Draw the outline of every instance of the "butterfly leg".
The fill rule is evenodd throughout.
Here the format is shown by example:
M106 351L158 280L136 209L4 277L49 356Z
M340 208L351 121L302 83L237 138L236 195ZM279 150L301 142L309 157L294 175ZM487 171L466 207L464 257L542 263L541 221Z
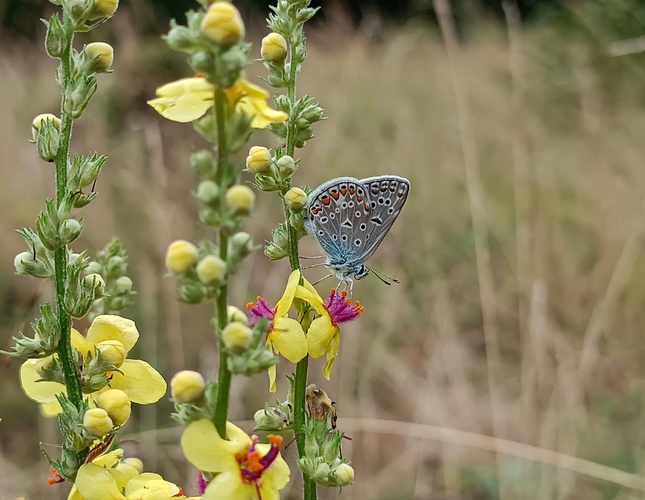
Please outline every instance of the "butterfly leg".
M301 266L301 270L302 270L319 267L326 265L326 263L324 262L320 263L319 263L302 267Z
M300 259L309 260L315 259L326 258L326 256L324 255L320 256L299 256Z
M331 273L313 283L313 287L314 286L329 278L333 276L333 273Z

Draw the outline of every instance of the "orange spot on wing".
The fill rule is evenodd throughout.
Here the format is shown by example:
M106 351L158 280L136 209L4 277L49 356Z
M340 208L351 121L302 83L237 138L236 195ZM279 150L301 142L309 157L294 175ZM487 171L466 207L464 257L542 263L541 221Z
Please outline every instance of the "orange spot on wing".
M347 191L347 189L340 189L340 192L343 196L346 195Z
M329 205L331 201L329 197L324 197L320 200L323 205Z
M337 192L330 192L331 197L332 197L336 200L338 200L339 196L339 193Z
M357 199L359 202L363 201L364 197L360 195L359 196L358 194Z

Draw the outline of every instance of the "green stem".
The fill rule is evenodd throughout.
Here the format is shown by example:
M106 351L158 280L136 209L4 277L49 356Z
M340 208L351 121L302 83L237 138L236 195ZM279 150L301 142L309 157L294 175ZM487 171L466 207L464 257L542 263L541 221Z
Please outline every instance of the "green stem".
M227 324L228 282L224 279L219 288L217 299L217 327L219 346L219 368L217 401L214 419L214 424L220 436L226 439L226 425L228 414L231 380L231 373L228 369L227 362L228 357L221 333ZM228 166L228 140L226 126L226 108L227 100L223 89L217 87L215 91L215 110L218 142L217 157L217 183L223 191L228 187L224 185L226 179L225 170ZM228 250L228 237L222 229L219 233L219 257L226 262Z
M66 258L67 248L63 247L55 251L54 255L55 271L55 299L57 310L57 316L61 333L61 337L57 348L60 362L63 370L67 395L74 406L80 410L83 401L82 388L73 357L73 349L71 343L71 317L65 308L66 282ZM67 38L67 44L61 59L61 87L63 91L61 103L61 125L59 139L59 146L55 160L56 198L58 207L63 203L67 195L67 178L69 158L69 147L72 131L73 119L70 113L65 111L67 108L67 92L71 83L71 50L74 33L73 26L70 20L66 16L64 25Z
M294 385L294 429L299 457L303 457L305 453L305 436L303 430L306 419L305 409L308 366L308 355L297 363ZM295 228L289 223L289 210L285 203L284 209L286 225L288 229L288 255L292 271L300 268L297 233ZM293 110L296 100L296 83L298 64L295 64L297 44L292 42L297 39L303 39L301 33L297 36L291 35L291 46L290 59L291 63L288 86L288 98ZM287 129L286 148L286 154L293 157L295 150L296 131L295 122L290 118ZM317 496L316 484L307 474L303 473L304 493L304 500L316 500ZM296 29L303 30L302 25Z

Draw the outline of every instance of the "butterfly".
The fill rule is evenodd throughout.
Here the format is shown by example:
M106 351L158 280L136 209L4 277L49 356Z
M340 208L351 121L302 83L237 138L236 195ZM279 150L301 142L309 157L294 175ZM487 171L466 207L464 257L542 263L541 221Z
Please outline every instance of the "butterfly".
M360 180L352 177L341 177L330 180L322 184L310 193L307 199L304 221L305 230L314 237L327 255L325 265L331 268L342 282L353 284L352 279L360 280L372 271L380 277L378 273L367 267L364 262L374 253L400 213L409 193L410 182L402 177L391 175L382 175Z

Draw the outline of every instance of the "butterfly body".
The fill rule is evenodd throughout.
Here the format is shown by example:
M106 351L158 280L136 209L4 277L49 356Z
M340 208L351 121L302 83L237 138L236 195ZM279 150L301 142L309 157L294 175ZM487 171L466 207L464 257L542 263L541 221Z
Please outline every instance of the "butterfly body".
M360 280L371 272L365 265L365 261L374 253L398 216L409 192L410 184L408 180L402 177L391 175L383 175L360 180L352 177L339 177L323 183L308 195L304 224L308 233L316 239L327 255L326 265L332 269L341 281L350 282L354 279Z

